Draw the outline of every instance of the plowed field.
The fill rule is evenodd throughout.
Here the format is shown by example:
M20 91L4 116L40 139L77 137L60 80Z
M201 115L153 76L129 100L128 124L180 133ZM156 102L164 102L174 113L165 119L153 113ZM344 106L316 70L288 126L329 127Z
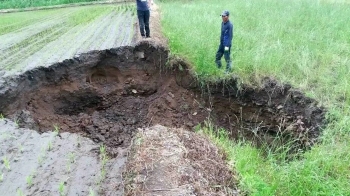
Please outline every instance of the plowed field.
M128 45L132 45L134 32L135 14L135 8L134 4L126 4L89 6L65 8L18 13L0 14L0 70L6 70L7 73L22 72L39 66L48 66L54 63L62 61L66 59L70 59L79 54L93 50L101 50Z

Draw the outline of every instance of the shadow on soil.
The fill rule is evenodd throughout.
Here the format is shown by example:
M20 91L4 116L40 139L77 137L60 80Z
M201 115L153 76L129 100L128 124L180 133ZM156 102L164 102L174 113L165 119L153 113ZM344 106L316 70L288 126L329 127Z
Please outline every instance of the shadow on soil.
M112 156L115 148L129 146L133 133L138 128L159 124L170 127L182 127L190 129L208 119L218 126L228 130L232 138L238 139L242 137L259 145L265 144L282 145L286 142L291 142L293 149L306 149L316 142L323 124L325 111L317 106L317 102L304 96L301 92L294 90L288 85L281 85L274 81L267 78L264 82L264 88L254 89L250 87L242 87L238 89L236 79L214 82L199 82L189 71L185 63L178 63L171 66L165 66L168 56L168 51L164 48L156 46L143 42L134 47L124 47L102 51L94 51L73 59L66 60L48 67L42 67L26 72L22 75L5 79L0 86L0 112L13 119L22 126L30 128L43 132L50 130L56 125L64 132L82 132L96 142L103 142L109 147Z

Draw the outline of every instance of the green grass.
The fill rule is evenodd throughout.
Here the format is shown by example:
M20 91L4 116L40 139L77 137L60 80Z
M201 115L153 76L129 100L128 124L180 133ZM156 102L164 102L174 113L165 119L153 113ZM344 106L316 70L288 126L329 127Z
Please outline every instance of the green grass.
M216 68L214 61L217 48L219 43L221 19L220 14L223 10L229 10L231 14L230 18L235 27L232 52L233 62L233 73L239 76L241 82L246 84L259 85L264 77L272 77L284 83L288 83L305 92L307 96L317 99L321 105L326 106L328 110L327 117L328 125L323 131L322 142L301 156L300 160L281 161L285 157L285 153L273 153L267 149L257 149L247 142L240 141L234 142L228 139L223 130L220 135L216 135L213 127L203 131L228 153L228 160L239 174L241 190L251 195L349 195L350 189L350 171L349 167L350 157L350 136L350 84L349 80L350 68L350 8L349 1L332 1L298 0L294 1L280 0L223 0L219 2L208 0L186 1L173 1L163 0L161 5L163 32L169 39L169 43L172 55L179 55L191 63L199 78L203 80L215 80L230 76L224 76L223 71ZM287 145L281 148L289 149Z
M0 35L5 34L18 29L24 26L28 25L36 19L41 17L40 15L44 12L39 12L35 14L26 13L14 14L9 14L1 16L0 25ZM46 15L46 13L43 14Z
M21 8L38 7L51 6L69 4L81 3L98 2L102 2L105 0L1 0L0 3L0 9L17 9ZM125 2L125 0L121 0L115 0L115 2ZM132 0L126 0L130 2Z
M250 143L244 142L235 142L229 139L224 130L216 130L210 123L198 131L205 134L227 153L229 163L239 175L238 177L240 189L246 194L251 195L264 195L268 196L275 195L289 195L293 196L298 195L349 195L349 179L350 174L349 167L350 158L349 154L350 146L346 144L350 141L345 141L315 146L309 151L302 155L301 159L288 162L281 162L276 160L282 160L277 156L284 156L280 154L268 154L266 157L266 151L253 147Z
M47 6L57 5L73 3L87 2L91 2L96 1L98 0L48 0L50 1L46 0L3 0L1 1L0 2L0 9L20 8L34 7Z
M7 170L11 170L10 163L9 159L7 157L3 157L2 161L3 163L3 164Z
M59 191L59 195L61 196L65 195L65 182L61 181L59 184L58 191Z
M215 77L222 75L216 68L214 62L215 54L219 44L221 19L220 15L223 9L231 10L230 20L234 23L234 35L232 52L233 62L233 72L239 75L243 83L259 83L262 77L267 76L276 78L283 82L289 82L296 87L306 91L310 96L320 98L325 102L339 100L350 103L350 84L348 78L350 71L350 18L350 4L327 4L312 0L299 0L291 2L286 0L249 0L245 1L235 0L224 0L217 3L207 0L200 1L171 1L161 4L162 12L162 21L165 35L169 38L170 46L172 53L184 56L195 65L195 69L200 76Z
M97 18L97 17L111 12L112 9L115 9L115 7L92 7L89 9L83 9L76 12L69 18L69 23L74 26L80 24L86 24Z

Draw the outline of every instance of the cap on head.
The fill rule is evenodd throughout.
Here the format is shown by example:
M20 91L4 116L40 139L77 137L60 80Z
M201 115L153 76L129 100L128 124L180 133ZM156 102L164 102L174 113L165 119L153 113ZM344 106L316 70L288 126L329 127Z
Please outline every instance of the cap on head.
M229 16L229 11L226 10L222 12L221 16Z

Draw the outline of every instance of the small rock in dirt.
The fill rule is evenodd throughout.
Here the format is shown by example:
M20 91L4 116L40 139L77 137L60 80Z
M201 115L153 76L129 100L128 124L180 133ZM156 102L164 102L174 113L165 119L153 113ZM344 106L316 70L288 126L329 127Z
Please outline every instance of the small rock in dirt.
M91 124L91 126L87 126L85 130L86 130L87 133L92 134L94 132L94 128Z
M280 105L276 108L279 110L283 108L283 107L284 106Z
M133 89L132 90L132 91L135 95L137 92L137 90Z
M115 112L115 115L118 116L124 116L124 113L122 112L117 112L119 111Z
M168 94L173 98L175 97L173 93L169 92Z
M193 127L195 125L191 122L187 122L186 125L189 127Z
M135 118L131 118L127 120L127 125L132 125L136 124L137 120Z
M295 129L293 124L289 125L286 129L288 131L293 131Z
M194 111L193 116L196 116L197 114L197 112L195 112Z
M98 139L96 140L104 142L105 141L105 137L99 134L96 134L94 137L94 139Z
M173 98L169 96L166 96L166 100L169 105L170 108L172 109L176 109L177 107L177 105Z

